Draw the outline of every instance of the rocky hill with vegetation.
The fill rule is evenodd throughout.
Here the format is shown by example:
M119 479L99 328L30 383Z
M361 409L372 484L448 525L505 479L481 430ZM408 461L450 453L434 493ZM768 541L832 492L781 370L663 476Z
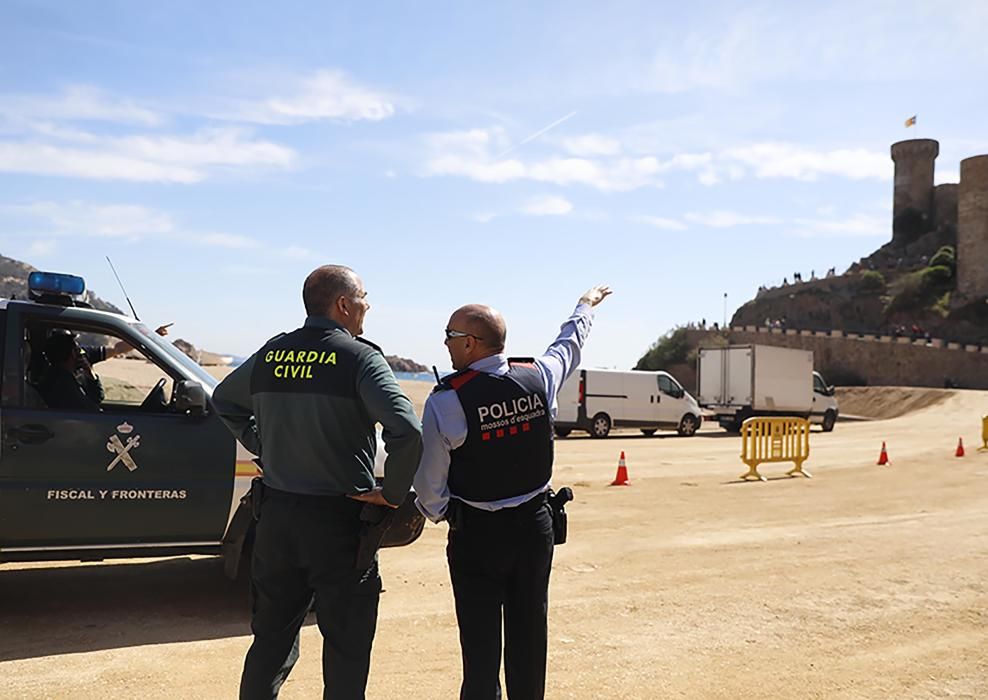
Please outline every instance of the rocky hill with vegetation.
M778 322L788 328L821 331L839 330L858 333L892 334L917 332L960 343L988 344L988 306L982 299L962 304L956 303L956 228L949 222L927 232L918 231L911 235L899 233L896 239L852 265L842 275L792 282L779 287L760 290L756 297L739 308L731 320L731 326L765 325Z
M931 228L924 219L911 222L900 222L894 240L853 264L843 273L789 282L778 287L760 289L756 297L739 308L731 318L730 327L771 326L804 331L843 331L847 333L939 338L947 342L988 346L988 304L982 299L961 303L956 302L956 225L952 222L940 223ZM689 387L695 377L697 344L728 343L726 334L719 335L679 326L658 338L637 362L635 369L670 371Z
M17 299L24 299L28 298L27 280L30 273L36 271L34 267L18 260L0 255L0 298ZM112 304L103 300L87 289L81 300L94 308L115 313L123 313L119 308Z

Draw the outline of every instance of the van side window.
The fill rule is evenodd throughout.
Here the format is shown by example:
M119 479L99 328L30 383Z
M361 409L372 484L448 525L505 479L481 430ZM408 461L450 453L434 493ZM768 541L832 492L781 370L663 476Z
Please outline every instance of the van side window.
M671 395L677 392L672 381L669 377L662 375L658 375L658 387L660 392Z
M827 388L825 384L818 375L813 374L813 378L814 392L822 394L826 394Z
M167 412L175 379L122 337L97 329L55 325L51 320L37 321L26 320L20 359L24 384L23 407L82 412L131 411L138 407L144 412Z

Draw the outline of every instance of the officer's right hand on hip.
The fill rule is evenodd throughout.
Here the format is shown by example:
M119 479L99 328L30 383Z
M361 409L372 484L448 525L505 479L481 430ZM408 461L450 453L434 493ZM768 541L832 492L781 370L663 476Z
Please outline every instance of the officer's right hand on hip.
M383 496L382 488L378 487L370 491L358 494L348 495L349 498L366 503L393 508L398 508L399 504L393 504L387 501Z

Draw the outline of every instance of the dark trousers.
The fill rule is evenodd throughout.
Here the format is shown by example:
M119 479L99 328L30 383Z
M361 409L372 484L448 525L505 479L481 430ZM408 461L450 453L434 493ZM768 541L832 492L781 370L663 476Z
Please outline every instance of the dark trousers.
M299 630L314 598L317 623L324 639L322 660L325 699L363 699L368 675L372 643L376 626L381 583L376 561L366 570L355 570L362 503L347 498L299 496L266 490L256 530L251 574L254 597L252 628L254 639L245 661L239 696L245 700L275 698L299 656Z
M552 517L542 496L522 506L489 512L459 504L455 527L449 531L447 553L459 629L463 668L460 700L483 700L501 698L499 675L502 647L502 620L504 632L504 658L507 693L510 700L536 700L544 697L546 668L548 589L553 551Z

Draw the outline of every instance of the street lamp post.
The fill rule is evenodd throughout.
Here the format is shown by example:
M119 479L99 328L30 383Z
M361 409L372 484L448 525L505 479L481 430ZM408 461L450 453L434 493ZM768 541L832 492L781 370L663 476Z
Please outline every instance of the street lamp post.
M723 295L724 302L723 313L723 322L722 326L725 330L727 327L727 302L728 294L725 292Z

